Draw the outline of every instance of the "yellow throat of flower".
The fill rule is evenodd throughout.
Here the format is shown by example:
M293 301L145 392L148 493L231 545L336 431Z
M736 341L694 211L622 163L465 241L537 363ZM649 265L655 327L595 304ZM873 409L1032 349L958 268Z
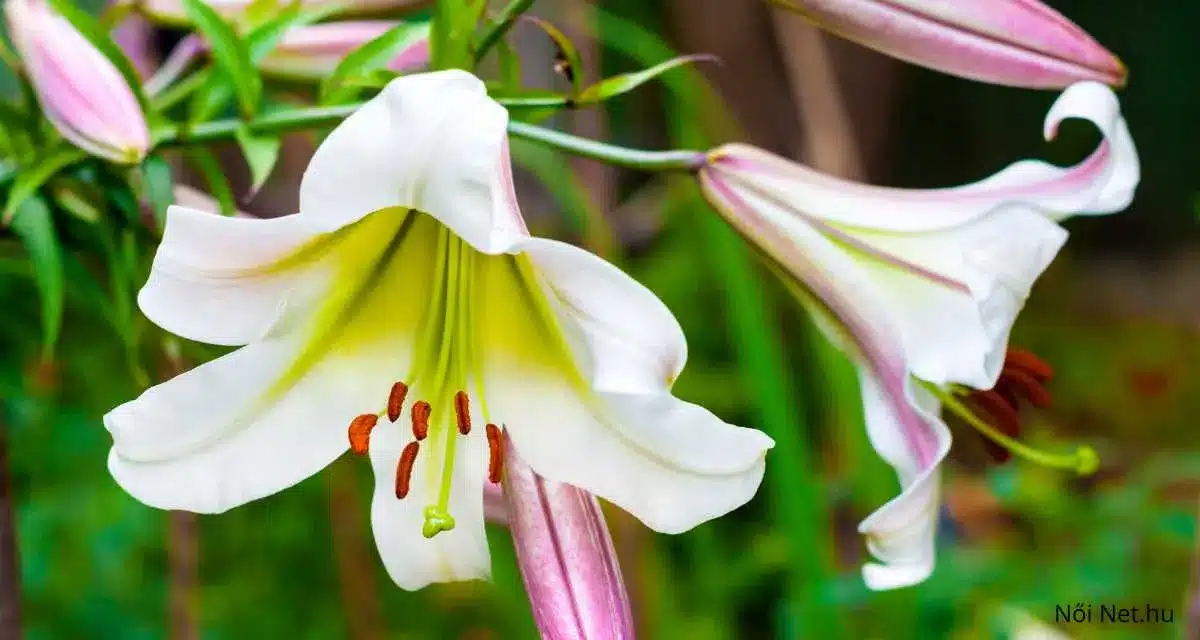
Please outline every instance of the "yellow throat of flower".
M482 417L489 448L488 481L501 482L504 440L490 413L484 388L487 358L498 353L567 378L580 390L584 385L555 314L530 260L522 255L480 253L435 219L417 212L387 208L341 230L320 237L274 267L281 269L303 264L334 264L332 284L312 318L305 320L306 344L272 393L283 394L323 359L380 349L400 336L410 337L411 354L397 354L395 378L386 381L379 410L353 417L347 431L352 451L361 455L369 453L371 433L385 416L389 420L379 428L411 428L411 438L396 460L395 491L397 499L407 499L413 486L414 466L418 455L433 456L425 466L421 486L426 487L423 534L429 538L456 526L449 507L458 439L479 436L471 414ZM406 408L409 420L401 420Z

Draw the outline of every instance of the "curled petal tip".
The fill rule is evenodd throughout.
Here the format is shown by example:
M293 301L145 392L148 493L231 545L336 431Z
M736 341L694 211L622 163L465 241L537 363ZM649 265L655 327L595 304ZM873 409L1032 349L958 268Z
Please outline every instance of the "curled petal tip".
M1119 87L1126 84L1128 73L1121 61L1075 24L1038 0L973 0L969 2L949 2L938 0L772 0L773 4L801 13L813 22L837 34L900 59L965 78L998 84L1034 88L1062 88L1079 81L1092 80Z

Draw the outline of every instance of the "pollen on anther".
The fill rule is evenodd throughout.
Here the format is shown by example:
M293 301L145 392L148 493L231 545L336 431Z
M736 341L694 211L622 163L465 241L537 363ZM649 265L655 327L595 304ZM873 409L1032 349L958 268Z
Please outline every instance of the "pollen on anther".
M1012 393L1023 398L1036 407L1043 408L1048 407L1052 402L1052 395L1043 385L1042 381L1029 372L1023 369L1005 367L1001 380Z
M1010 348L1006 353L1004 368L1009 369L1017 368L1025 371L1041 382L1046 382L1053 377L1054 372L1052 366L1028 350L1017 348Z
M488 423L485 428L489 449L488 481L494 484L499 484L501 481L503 466L504 443L501 430L494 424Z
M418 401L413 406L411 412L413 437L418 441L423 440L427 437L429 429L429 420L431 413L431 407L429 403L425 401Z
M454 405L457 421L458 431L464 435L468 435L471 429L471 424L469 410L469 399L466 393L460 390L455 394L454 401Z
M394 423L400 418L403 405L409 390L407 385L403 382L397 380L393 385L390 391L387 404L387 414L390 421Z
M397 465L395 481L395 494L398 499L404 499L409 493L413 468L419 449L419 445L416 441L408 443L402 452Z
M371 431L377 425L378 417L376 414L363 414L356 417L351 423L348 430L348 435L350 446L353 452L358 455L364 455L368 453L369 447L369 439Z

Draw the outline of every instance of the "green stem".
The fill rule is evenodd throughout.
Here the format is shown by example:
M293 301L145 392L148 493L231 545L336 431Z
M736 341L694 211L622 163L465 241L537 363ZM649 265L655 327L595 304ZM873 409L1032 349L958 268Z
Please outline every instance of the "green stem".
M706 163L706 153L691 150L652 151L630 149L516 121L509 121L508 130L511 135L576 155L605 162L612 165L635 170L651 172L681 171L686 172L694 171Z
M191 126L181 125L170 125L157 131L157 144L176 146L194 143L211 142L233 138L238 130L244 126L253 133L268 134L325 127L336 125L360 108L360 103L328 107L314 107L283 111L249 120L233 119L216 120Z
M501 12L495 24L490 27L485 33L474 53L474 61L477 66L486 55L514 25L517 19L533 5L533 0L512 0Z
M631 149L516 121L509 121L508 130L511 135L562 151L625 168L647 172L694 171L705 163L706 155L702 152L691 150L650 151ZM244 126L254 133L269 134L325 127L336 125L361 107L360 103L328 107L312 107L278 112L250 120L232 119L216 120L191 126L181 125L169 125L155 132L158 145L176 146L230 139Z

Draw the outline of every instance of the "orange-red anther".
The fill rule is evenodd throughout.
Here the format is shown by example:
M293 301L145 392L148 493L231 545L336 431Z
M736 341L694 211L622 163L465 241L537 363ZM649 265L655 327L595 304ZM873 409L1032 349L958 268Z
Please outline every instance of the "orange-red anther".
M1010 348L1006 353L1005 368L1015 368L1024 370L1041 382L1045 383L1052 377L1054 372L1052 366L1028 350L1017 348Z
M418 441L423 440L427 437L429 429L429 420L431 413L431 407L427 401L418 401L413 406L411 412L413 437Z
M416 442L411 442L403 449L397 465L395 481L395 494L398 499L404 499L409 493L413 468L419 449L419 444Z
M471 424L469 410L469 399L466 393L460 390L455 394L454 403L458 429L461 434L468 435L471 429Z
M364 455L368 453L369 447L369 437L372 430L376 425L378 420L378 416L374 414L363 414L356 417L350 424L348 431L348 436L351 449L355 454Z
M504 443L501 430L494 424L488 423L485 428L489 449L489 455L488 478L491 483L498 485L501 481L503 466Z
M397 380L393 385L390 391L387 404L387 414L390 421L394 423L400 418L403 405L409 390L407 385L403 382Z

